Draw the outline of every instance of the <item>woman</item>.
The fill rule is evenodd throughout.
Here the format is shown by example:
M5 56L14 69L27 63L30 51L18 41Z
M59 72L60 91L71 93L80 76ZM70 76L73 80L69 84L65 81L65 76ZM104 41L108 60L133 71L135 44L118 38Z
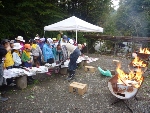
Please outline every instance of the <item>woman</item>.
M42 56L42 52L38 44L36 44L36 41L32 39L30 41L30 44L32 48L31 47L31 52L33 56L34 65L37 67L41 66L40 65L40 61L38 60L41 58L38 58Z
M54 57L51 46L50 45L52 39L49 38L45 40L45 43L43 47L43 52L44 62L51 64L54 63ZM46 74L51 75L51 73L49 72Z
M51 46L50 45L51 41L50 43L50 38L49 38L45 40L45 43L43 47L43 51L44 61L51 64L54 63L54 57Z
M12 67L16 68L20 68L19 67L22 63L21 59L20 50L22 47L20 44L21 43L14 43L14 46L12 52L14 62L14 66Z

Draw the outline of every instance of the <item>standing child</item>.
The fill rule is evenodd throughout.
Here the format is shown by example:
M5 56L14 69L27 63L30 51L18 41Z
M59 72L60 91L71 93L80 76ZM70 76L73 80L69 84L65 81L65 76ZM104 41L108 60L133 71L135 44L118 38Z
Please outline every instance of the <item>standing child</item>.
M21 57L20 53L20 49L23 47L19 44L21 43L14 43L14 46L12 52L14 63L14 68L20 68L18 67L22 64L21 60L20 56Z
M12 50L10 46L10 41L8 39L4 39L3 41L2 39L2 44L7 51L7 54L5 55L4 64L4 69L12 69L14 64L14 62L11 51ZM7 85L15 86L14 85L16 84L13 83L13 79L11 78L9 79L7 79Z
M31 49L31 48L30 44L25 44L24 47L24 49L21 57L23 64L24 67L31 68L32 66L31 51L30 53ZM34 79L33 80L32 76L28 76L27 78L29 82L32 82Z
M38 67L40 66L40 62L39 59L41 59L42 53L42 52L38 44L36 44L36 41L32 39L30 41L31 48L32 47L31 51L33 56L34 64L37 68Z

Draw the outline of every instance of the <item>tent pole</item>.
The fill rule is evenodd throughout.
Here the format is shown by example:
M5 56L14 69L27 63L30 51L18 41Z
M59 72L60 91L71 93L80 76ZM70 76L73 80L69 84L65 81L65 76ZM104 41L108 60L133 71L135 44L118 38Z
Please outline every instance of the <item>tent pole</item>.
M43 39L45 36L45 30L44 32Z
M77 28L76 30L76 44L77 42Z

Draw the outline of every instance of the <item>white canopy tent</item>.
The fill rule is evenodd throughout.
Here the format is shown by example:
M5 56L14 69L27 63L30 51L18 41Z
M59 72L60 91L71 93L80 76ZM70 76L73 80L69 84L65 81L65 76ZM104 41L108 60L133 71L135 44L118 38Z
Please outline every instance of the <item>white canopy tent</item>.
M71 17L66 19L59 22L55 23L51 25L45 26L44 28L44 32L47 31L75 31L76 33L76 42L77 40L77 32L103 32L103 28L101 27L99 27L95 25L89 23L78 18L74 16Z

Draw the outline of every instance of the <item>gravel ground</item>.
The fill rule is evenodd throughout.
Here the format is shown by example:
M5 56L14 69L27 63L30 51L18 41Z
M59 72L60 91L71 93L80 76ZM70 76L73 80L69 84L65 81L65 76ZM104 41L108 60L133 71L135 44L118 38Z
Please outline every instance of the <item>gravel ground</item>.
M114 105L110 104L115 101L117 98L111 94L107 86L107 83L110 78L110 77L101 76L97 69L95 73L87 73L82 69L77 69L76 74L76 79L70 82L63 80L67 77L66 76L60 75L53 75L49 77L48 76L43 74L39 74L34 77L37 79L34 83L27 88L23 90L18 90L17 88L13 87L9 88L9 89L5 95L6 97L10 97L8 101L3 103L0 103L0 113L131 113L131 112L123 102L120 102ZM125 101L127 105L131 108L134 113L150 113L150 75L149 77L147 72L144 76L146 76L142 85L137 94L138 101L133 98ZM119 60L122 61L122 68L126 71L128 71L127 65L130 63L130 60L124 58L118 57L108 56L104 56L92 54L88 56L97 57L100 59L98 61L90 63L89 65L95 66L97 68L99 66L106 69L113 70L116 68L113 64L113 59ZM69 85L69 84L74 81L84 83L88 85L88 91L82 96L75 94L69 93L68 89Z

